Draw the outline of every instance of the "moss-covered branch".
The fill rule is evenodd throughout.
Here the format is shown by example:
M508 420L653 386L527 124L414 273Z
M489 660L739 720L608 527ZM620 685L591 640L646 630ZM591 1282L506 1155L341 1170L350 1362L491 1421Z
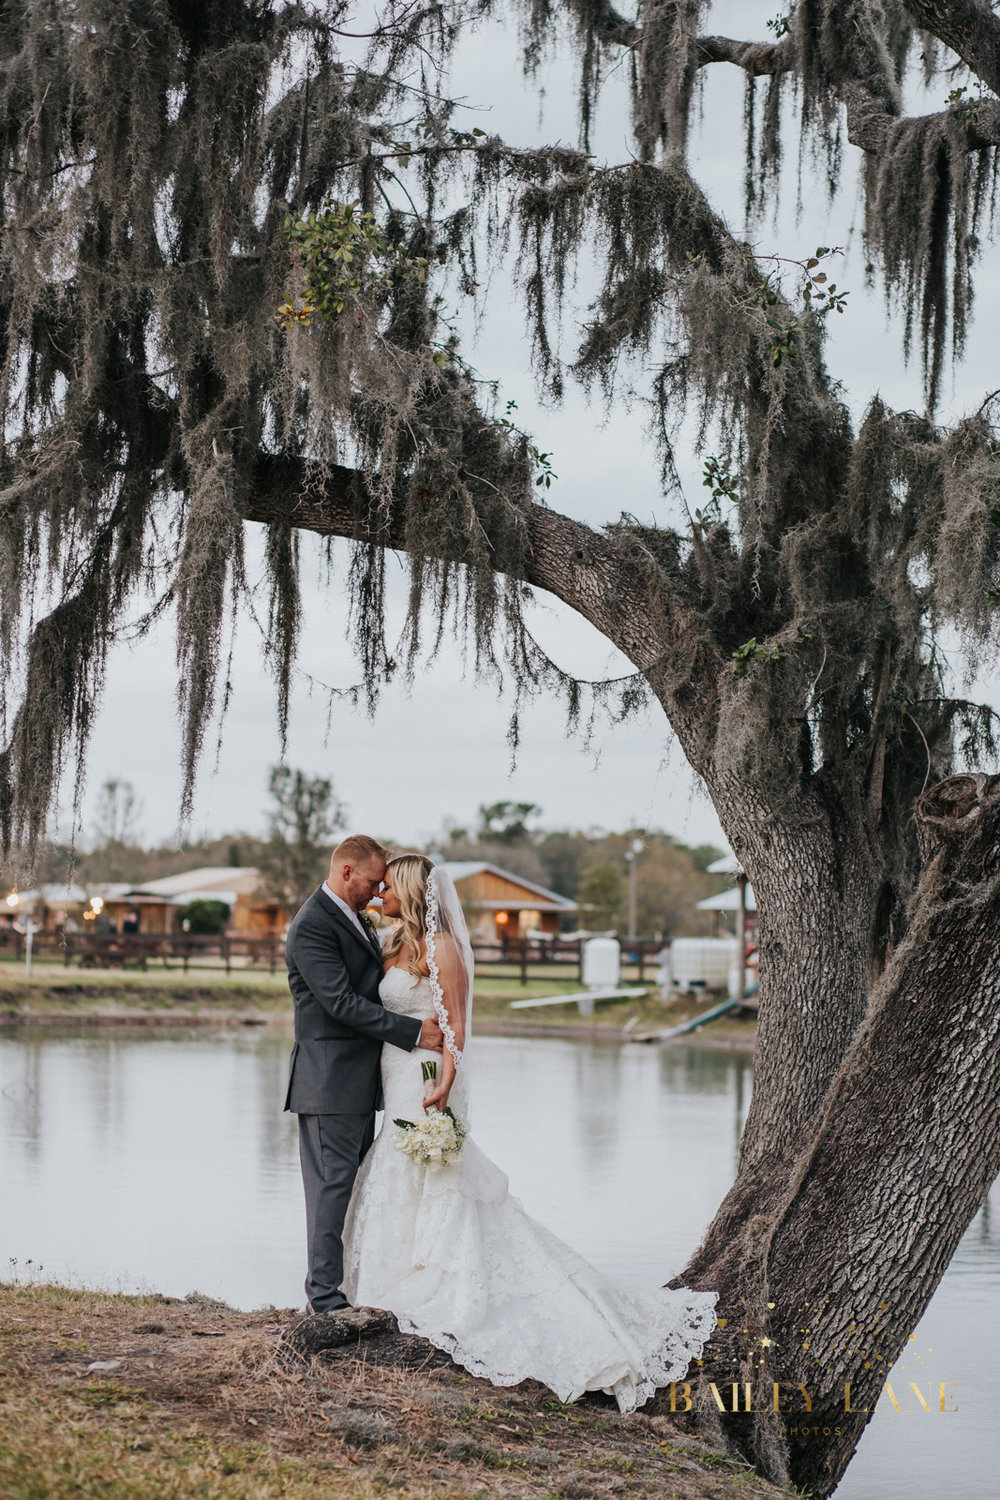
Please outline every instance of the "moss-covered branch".
M902 0L905 8L919 27L932 35L949 48L995 93L1000 94L1000 19L986 0Z
M670 651L670 641L661 634L652 635L647 627L651 606L650 592L627 552L615 539L541 505L532 505L526 513L526 535L523 556L512 567L514 578L550 593L583 616L621 649L640 671ZM261 456L246 500L245 519L271 526L288 526L321 536L346 538L406 552L415 544L408 527L406 499L401 488L383 512L376 527L372 526L366 479L358 471L335 465L312 470L300 459ZM456 552L443 535L437 547L432 537L421 541L436 562L464 562L461 548ZM680 629L684 612L675 604L675 622Z

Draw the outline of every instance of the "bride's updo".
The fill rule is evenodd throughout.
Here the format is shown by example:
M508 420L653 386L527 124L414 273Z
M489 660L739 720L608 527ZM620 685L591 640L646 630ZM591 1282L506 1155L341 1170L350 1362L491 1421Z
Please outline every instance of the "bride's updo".
M403 949L408 953L408 971L416 977L424 977L420 964L423 941L426 935L426 890L429 874L434 867L432 861L422 854L403 854L390 859L387 868L392 871L394 887L400 901L401 911L399 923L391 934L383 951L384 960L394 960Z

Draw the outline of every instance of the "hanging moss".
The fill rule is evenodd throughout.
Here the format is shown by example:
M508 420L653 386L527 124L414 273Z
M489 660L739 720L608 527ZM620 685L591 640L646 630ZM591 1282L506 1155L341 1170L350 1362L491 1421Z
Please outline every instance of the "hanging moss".
M582 148L518 149L454 126L455 109L434 66L489 3L395 11L362 65L337 52L346 5L306 9L272 0L6 0L0 43L0 392L6 440L0 456L0 637L9 669L0 688L7 739L0 774L4 841L37 843L62 769L83 757L108 651L131 614L175 611L186 806L209 723L225 704L229 631L249 597L242 552L244 516L268 460L302 459L309 504L343 465L356 473L350 594L367 701L456 629L477 671L506 674L521 694L558 688L583 726L596 704L621 715L655 692L705 776L750 775L776 806L810 786L863 814L885 862L891 922L913 865L907 810L927 779L990 742L992 719L948 695L934 634L947 621L963 631L972 654L994 650L1000 589L998 447L988 408L951 432L875 403L857 431L823 364L824 313L801 297L801 275L758 262L704 198L684 155L698 69L734 46L701 38L709 4L644 4L633 20L599 0L524 4L529 67L565 16L580 62ZM608 532L650 645L638 673L611 685L575 683L536 646L522 616L538 450L499 413L444 320L455 287L471 293L507 249L514 250L540 376L554 398L575 378L600 399L646 400L666 492L679 493L670 445L687 413L729 481L680 533L624 515ZM975 240L992 197L993 152L968 153L968 109L892 125L915 36L901 4L803 0L789 10L786 35L736 51L750 74L770 72L763 111L748 107L748 175L758 208L773 200L781 160L780 99L790 80L799 91L806 133L837 178L842 95L854 85L881 114L886 149L868 171L866 238L924 351L933 396L948 344L959 350L969 313ZM332 202L358 204L381 267L306 324L275 316L284 302L299 308L308 271L286 229ZM294 498L268 536L266 645L284 734L300 616ZM636 151L624 164L600 165L587 148L601 77L623 54L632 70ZM385 638L385 546L407 549L411 604L401 640ZM572 349L562 319L583 253L597 258L601 284ZM682 610L685 650L661 650Z

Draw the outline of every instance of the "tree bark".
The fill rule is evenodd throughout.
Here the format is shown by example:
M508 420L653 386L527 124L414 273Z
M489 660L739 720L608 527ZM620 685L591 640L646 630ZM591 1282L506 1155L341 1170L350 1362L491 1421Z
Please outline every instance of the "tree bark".
M528 514L528 548L523 580L552 594L581 614L609 639L642 671L672 649L670 627L653 635L648 626L650 599L645 583L612 540L580 522L538 505L532 505ZM294 527L324 536L338 536L406 551L405 510L401 499L383 529L373 536L367 526L367 498L359 472L338 465L311 466L297 459L262 457L257 463L251 497L244 514L248 520ZM684 630L683 611L666 608L678 633Z
M996 93L1000 93L1000 21L986 0L903 0L904 6L918 26L934 35L961 58L974 73Z
M765 1471L826 1497L838 1483L876 1406L886 1375L927 1306L963 1234L1000 1169L1000 831L1000 776L955 776L926 793L916 812L925 861L908 933L872 999L870 1011L811 1124L807 1141L785 1180L778 1210L732 1224L740 1245L727 1245L714 1265L700 1252L677 1282L719 1288L730 1320L714 1339L700 1381L728 1391L733 1380L750 1383L752 1409L723 1419L735 1444ZM940 1409L939 1379L920 1391L932 1411ZM776 1381L782 1412L773 1411ZM809 1412L798 1383L809 1393Z
M675 1283L719 1290L724 1323L714 1335L698 1375L697 1392L750 1387L752 1410L726 1411L722 1420L733 1443L772 1480L793 1481L825 1497L839 1480L867 1423L886 1371L908 1339L1000 1165L1000 952L994 938L1000 913L1000 777L956 777L931 790L919 803L918 824L925 862L908 935L868 1002L871 911L877 884L877 857L866 844L863 812L843 806L816 779L768 796L744 776L725 739L727 716L740 710L722 656L678 605L659 602L662 631L651 631L649 586L616 541L540 506L529 512L525 581L553 593L591 621L638 665L664 707L693 767L704 777L727 833L755 888L761 936L761 998L754 1092L736 1181L692 1261ZM274 461L262 466L247 518L403 548L402 505L377 538L366 534L366 500L358 477L347 470L325 471L322 486L309 491L303 466ZM808 1418L788 1400L801 1382L810 1397ZM782 1410L772 1409L776 1381Z

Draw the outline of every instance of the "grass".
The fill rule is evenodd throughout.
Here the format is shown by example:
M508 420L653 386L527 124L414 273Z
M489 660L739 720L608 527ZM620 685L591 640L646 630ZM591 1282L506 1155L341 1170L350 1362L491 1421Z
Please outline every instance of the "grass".
M516 1500L565 1500L569 1496L628 1492L629 1500L720 1500L748 1492L769 1500L789 1495L744 1470L737 1479L724 1472L711 1448L683 1432L671 1418L640 1412L623 1417L600 1396L567 1409L532 1381L504 1391L474 1380L418 1341L389 1335L404 1362L366 1362L363 1346L348 1345L305 1367L277 1359L281 1331L297 1316L289 1311L239 1312L203 1298L176 1299L108 1294L24 1282L0 1285L0 1492L4 1500L316 1500ZM90 1370L88 1365L114 1361L114 1371Z
M149 969L82 969L77 965L67 967L60 962L34 962L31 977L26 975L24 961L15 962L7 958L0 961L0 990L40 987L67 987L85 992L96 987L105 990L161 988L166 984L217 990L221 993L250 989L267 993L287 992L287 980L283 964L271 975L261 967L237 969L227 975L223 968L192 968L186 975L180 967Z
M33 1016L76 1018L98 1015L103 1019L188 1015L194 1020L290 1022L291 1004L284 970L272 976L265 971L242 969L227 975L221 970L89 970L49 963L36 965L29 979L22 965L0 960L0 1013L30 1021ZM511 1011L511 1000L577 994L581 985L572 970L529 965L527 984L521 984L518 968L490 965L477 974L474 1021L485 1031L517 1026L518 1031L614 1037L631 1021L637 1033L670 1027L706 1008L682 997L665 1006L651 980L644 996L597 1003L594 1017L581 1016L575 1003ZM755 1020L722 1017L699 1035L718 1040L752 1042ZM634 977L625 972L622 983L635 984Z
M66 1495L82 1500L176 1500L186 1497L214 1500L343 1500L399 1494L400 1490L362 1480L329 1462L308 1466L269 1450L267 1444L222 1440L217 1435L176 1427L165 1413L154 1413L127 1392L95 1405L82 1393L48 1390L40 1400L37 1385L25 1380L3 1378L0 1383L6 1437L0 1440L0 1494L13 1500L49 1500Z

